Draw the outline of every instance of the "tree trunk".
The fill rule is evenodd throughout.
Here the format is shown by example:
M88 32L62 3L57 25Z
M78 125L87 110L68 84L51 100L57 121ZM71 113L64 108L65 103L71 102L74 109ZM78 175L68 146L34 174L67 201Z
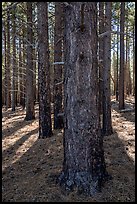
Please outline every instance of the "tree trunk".
M111 34L109 35L104 37L104 58L103 65L104 63L103 80L103 126L102 131L103 135L111 135L112 133L112 128L111 111L111 98L110 83L110 79L111 61ZM110 2L106 2L105 5L105 14L106 18L105 27L105 31L111 30L111 15L112 3Z
M133 91L133 97L135 94L135 35L134 37L135 33L135 25L133 25L133 88L132 93Z
M35 119L34 101L34 94L33 77L33 48L32 46L33 42L33 38L32 21L32 4L31 2L27 2L27 42L28 40L27 49L27 62L26 79L26 115L25 120L31 120Z
M116 89L117 75L117 71L116 62L116 58L115 51L113 51L113 63L114 77L114 92L113 92L115 96L116 94Z
M121 2L121 7L120 22L120 33L121 31L120 36L120 66L119 81L119 109L123 109L125 108L124 99L124 63L125 65L124 60L124 33L123 35L124 31L124 27L125 15L125 2Z
M117 33L117 63L116 76L116 101L118 101L119 91L119 86L118 88L119 84L119 34ZM120 32L119 31L119 17L118 19L117 32Z
M7 16L7 51L6 50L5 48L5 53L6 51L7 53L6 58L7 56L6 65L6 71L5 69L6 73L6 83L5 81L6 85L6 108L9 109L7 108L11 107L11 96L10 92L11 86L10 82L11 84L10 72L11 72L10 68L11 64L10 59L10 14L8 11Z
M2 88L3 91L2 94L3 95L2 100L3 102L2 103L5 107L6 105L6 97L7 93L6 84L6 71L7 67L6 69L7 65L7 51L6 53L7 46L7 41L6 28L6 24L7 23L3 22L4 34L4 49L3 47L4 51L4 71L2 70L3 76L2 80L3 78L2 85L3 85Z
M104 42L104 38L99 38L99 111L101 115L103 111L102 105L103 99L103 67L104 69L103 64L103 58ZM103 33L104 31L104 2L99 2L99 34Z
M47 2L39 2L37 3L38 15L38 75L39 95L39 138L44 138L48 137L52 135L52 127L51 116L50 91L50 76L49 69L50 71L49 58L49 53L48 34L48 19Z
M15 91L16 87L16 81L15 83L16 77L16 32L15 21L16 19L15 14L15 10L13 10L12 13L12 43L13 49L12 53L13 51L12 56L12 88L11 99L12 105L11 103L12 107L12 111L15 111L16 99L16 89Z
M63 127L63 122L62 118L57 115L62 112L62 83L59 83L63 81L62 76L62 65L58 64L54 65L54 129L64 128ZM55 5L55 23L54 40L54 62L62 62L62 34L63 28L62 30L63 18L63 5L60 3L62 2L56 2Z
M96 16L97 10L95 2L70 2L65 11L65 66L64 103L65 114L64 117L64 156L63 169L58 179L59 184L65 187L66 190L72 190L75 185L79 189L90 195L94 195L95 192L100 189L103 180L105 180L107 175L104 158L103 145L103 141L100 128L98 106L98 93L97 58L97 27Z
M23 91L22 106L24 110L26 103L26 47L25 49L26 45L26 42L24 37L23 42L23 57L22 55L23 59L22 58L23 62L23 66L24 68L22 74L22 83ZM27 36L25 34L25 26L23 26L22 30L23 36Z
M20 31L19 42L19 70L18 68L19 72L19 103L22 107L23 103L23 72L24 66L22 62L23 61L22 58L22 41L20 36L21 36L22 31ZM20 28L21 26L20 21L19 23ZM23 66L23 70L22 68Z

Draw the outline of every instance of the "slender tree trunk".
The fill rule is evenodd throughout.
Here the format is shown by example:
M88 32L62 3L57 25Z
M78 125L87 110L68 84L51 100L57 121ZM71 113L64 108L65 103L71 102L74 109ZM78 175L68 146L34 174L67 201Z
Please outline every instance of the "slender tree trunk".
M3 86L3 105L6 106L6 98L7 94L6 81L6 71L7 67L6 69L7 65L7 51L6 53L7 47L7 43L6 28L6 24L4 21L3 25L4 23L4 51L5 49L4 56L4 71L3 84L2 82Z
M26 47L25 49L26 45L26 42L24 37L23 42L23 57L22 55L23 59L22 58L23 62L23 66L24 68L22 74L22 83L23 91L22 104L23 110L25 108L26 102ZM25 31L25 26L23 26L22 30L23 36L25 36L26 38Z
M124 75L124 87L125 99L127 94L128 89L127 91L128 83L128 36L126 35L126 42L125 47L126 49L125 60ZM128 25L126 25L126 33L127 35L128 29Z
M116 101L118 101L119 91L119 34L117 33L117 63L116 76ZM118 19L117 32L120 32L119 31L119 21Z
M55 129L62 128L63 128L63 122L62 117L58 116L58 114L62 112L62 76L62 65L58 64L54 65L54 127ZM55 5L55 24L54 41L54 62L61 62L62 60L62 34L63 28L62 30L63 18L63 4L62 6L61 2L56 2Z
M116 63L116 59L115 50L113 53L113 63L114 77L114 93L113 91L114 95L116 95L116 89L117 75L117 70Z
M34 101L34 94L33 77L33 48L32 46L33 42L33 38L32 21L32 4L31 2L27 2L27 42L28 40L27 49L27 62L26 79L26 115L25 120L30 120L35 119Z
M104 42L104 38L100 38L99 41L99 66L100 64L99 69L99 111L101 115L103 112L102 104L103 100L103 68L104 70L103 63L103 58ZM104 31L104 2L99 2L99 34L103 33Z
M34 15L33 14L33 18L32 27L34 35L33 33L34 37L33 38L33 67L34 73L33 74L33 78L34 82L33 80L34 90L34 105L36 101L36 62L37 64L36 59L36 49L37 51L35 44L36 46L36 40L37 40L35 36L36 34L35 35L36 29L35 30L35 25L34 21L35 23L36 11ZM33 3L33 9L35 12L36 8L36 3L37 2Z
M22 58L22 41L20 37L19 36L19 70L18 68L19 72L19 103L22 107L23 103L23 71L22 66L24 69L24 66L22 62L23 61ZM21 36L22 31L21 33L20 31L20 36ZM20 22L19 25L21 28Z
M49 69L50 71L49 58L49 53L48 34L48 19L47 2L39 2L37 3L38 17L38 75L39 95L39 138L43 138L50 137L52 134L52 128L51 113L51 109L50 98L51 100L50 93L50 76Z
M11 72L10 68L11 64L10 59L10 14L8 11L7 16L7 51L5 48L5 52L7 52L7 56L6 54L7 59L6 62L7 60L6 67L6 108L12 107L11 106L11 95L10 88L11 90L11 86L10 82L11 84L10 72Z
M103 81L103 127L102 132L103 130L103 135L111 135L112 133L112 128L111 111L111 99L110 82L111 58L111 33L109 36L105 36L104 39L104 62ZM111 15L112 3L110 2L105 2L105 12L106 20L105 27L105 31L111 30Z
M63 169L58 179L59 184L65 186L65 190L72 190L74 186L92 196L102 185L102 181L106 179L107 174L105 165L103 149L103 140L100 128L98 106L98 88L97 55L97 31L96 12L97 14L96 2L71 2L65 12L65 80L64 89L65 93L64 104L65 113L64 120L64 156Z
M128 94L127 92L128 96L131 95L132 89L131 75L130 64L130 46L128 41Z
M15 91L16 87L16 82L15 84L16 76L16 32L15 21L16 19L15 14L15 10L13 10L12 13L12 43L13 49L12 53L13 51L12 56L12 93L11 97L13 98L11 98L12 104L12 111L15 111L16 99L16 89Z
M121 7L120 22L120 33L121 31L120 36L120 66L119 81L119 109L123 109L125 108L124 99L124 63L125 65L124 60L124 33L123 35L124 31L124 27L125 15L125 2L121 2Z
M135 33L135 24L133 27L133 90L132 91L134 97L135 94L135 35L134 37Z

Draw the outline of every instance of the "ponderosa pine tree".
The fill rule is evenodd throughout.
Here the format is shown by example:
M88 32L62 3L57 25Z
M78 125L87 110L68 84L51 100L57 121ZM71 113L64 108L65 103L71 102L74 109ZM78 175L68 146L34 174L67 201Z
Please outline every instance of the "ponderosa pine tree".
M96 2L70 2L66 5L65 14L65 32L64 36L65 50L65 62L64 67L65 71L64 92L64 156L63 169L57 181L68 190L72 190L74 186L86 193L93 196L95 192L101 188L102 184L108 177L104 158L103 139L101 135L101 131L99 119L98 102L98 87L97 54L97 21L96 17L97 11L97 7Z
M12 89L11 94L11 101L12 111L15 111L16 101L16 28L15 23L16 21L15 10L16 9L12 10L12 44L13 48L12 55L12 80L11 85Z
M33 47L32 47L33 42L33 38L32 21L32 2L28 2L26 3L27 5L27 61L26 78L26 115L25 120L30 120L35 119L34 101L34 94L33 77Z
M103 66L103 61L104 45L104 38L99 38L99 111L101 115L103 111L102 109L104 108L102 108L103 98L103 69L104 71ZM99 34L102 34L104 31L104 2L99 2Z
M63 127L63 121L61 117L58 114L62 112L62 65L60 64L55 64L54 67L54 129L64 128ZM54 39L54 62L62 62L62 42L63 36L62 38L63 31L62 25L63 27L63 4L60 3L62 2L55 2L55 22Z
M48 33L48 19L47 2L39 2L38 1L37 6L38 28L38 81L39 101L39 138L43 138L50 137L52 134L52 127L51 116L50 91L50 74L49 69L50 71L49 58L49 52Z
M6 82L6 102L5 100L6 104L6 108L12 107L11 106L11 91L10 93L11 87L11 75L10 77L11 69L10 71L11 65L11 63L10 56L11 58L10 54L11 50L10 52L10 14L8 10L7 15L7 49L5 49L7 59L6 60L6 71L5 69L6 74L5 75L6 79L5 84Z
M108 33L110 34L104 36L104 48L103 65L103 106L102 104L103 110L103 125L102 129L103 135L111 135L112 133L112 127L111 110L111 98L110 83L110 79L111 61L111 33ZM105 32L110 31L111 31L111 16L112 2L105 2L105 15L106 19L105 26Z
M135 95L135 24L133 24L133 95Z
M124 58L125 60L124 53L124 30L125 14L125 2L121 2L120 15L120 65L119 80L119 109L123 109L125 108L124 99L124 65L125 67L124 63L125 65Z

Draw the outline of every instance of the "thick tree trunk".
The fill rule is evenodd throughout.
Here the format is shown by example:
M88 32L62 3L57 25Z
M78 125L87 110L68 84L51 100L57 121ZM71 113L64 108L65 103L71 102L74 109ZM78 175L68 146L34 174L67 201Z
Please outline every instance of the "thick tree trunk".
M121 31L120 36L120 66L119 81L119 109L123 109L125 108L124 99L124 63L125 65L124 58L124 33L123 35L124 31L124 27L125 15L125 2L121 2L121 7L120 22L120 33Z
M96 15L97 11L95 2L71 2L65 10L65 66L64 103L65 114L64 119L64 156L63 169L58 179L60 185L64 186L66 190L71 190L75 185L80 190L92 196L101 187L102 181L106 179L107 174L105 165L103 147L103 141L100 128L98 106L98 93L97 60L97 28Z
M63 81L62 76L62 65L58 64L54 65L54 129L64 128L63 127L63 122L62 118L57 115L62 112L62 83L59 83ZM63 28L62 30L63 18L63 5L60 3L62 2L56 2L55 5L55 24L54 41L54 62L62 62L62 34Z
M113 131L112 132L112 127L111 110L111 97L110 84L110 80L111 62L111 34L109 35L104 37L104 58L103 65L104 63L103 78L103 126L102 131L103 135L111 135ZM111 30L111 11L112 7L111 2L105 2L105 14L106 18L105 27L105 31Z
M50 76L49 69L50 71L49 58L49 53L48 34L48 19L47 6L47 2L39 2L37 3L38 15L38 75L39 95L39 138L43 138L50 137L52 134L52 127L51 116L50 91Z
M34 94L33 77L33 48L32 46L33 42L33 38L32 21L32 4L31 2L27 2L27 42L28 40L27 49L27 62L26 79L26 115L25 120L30 120L35 119L34 101Z

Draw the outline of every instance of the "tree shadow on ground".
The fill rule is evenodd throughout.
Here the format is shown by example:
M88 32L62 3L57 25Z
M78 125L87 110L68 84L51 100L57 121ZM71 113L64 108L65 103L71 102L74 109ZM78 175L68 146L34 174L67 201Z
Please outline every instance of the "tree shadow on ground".
M106 163L107 168L108 172L112 175L113 179L105 184L105 186L102 190L102 193L100 197L98 195L98 199L99 203L103 198L103 201L110 202L114 201L115 202L122 202L135 201L135 166L134 159L129 156L130 154L128 153L133 153L134 155L134 152L130 152L130 151L134 150L130 148L129 140L121 139L117 132L114 129L114 133L110 136L104 137L104 147Z
M30 137L34 134L38 133L38 128L35 129L24 135L20 135L20 136L19 140L18 137L14 144L10 145L9 147L2 151L3 157L6 161L7 159L9 163L10 162L15 154L16 154L16 152L29 138ZM5 157L8 156L8 158Z
M89 197L83 195L79 195L75 192L66 195L56 183L54 177L59 174L62 169L63 159L63 142L62 133L59 131L54 133L52 137L44 139L37 139L29 149L15 163L8 167L3 171L3 201L30 202L85 202L83 201L90 202L120 202L135 201L135 197L134 193L135 187L134 178L135 180L134 162L129 156L126 149L126 143L120 139L119 135L115 132L111 135L104 138L104 145L106 164L108 172L112 175L113 179L109 181L107 181L102 189L102 192L97 194L95 198ZM13 146L13 152L15 147L16 150L19 143ZM3 155L4 158L7 155ZM33 133L31 131L30 135Z
M24 119L22 120L13 122L12 125L13 126L9 128L7 124L7 128L2 130L2 135L4 138L9 136L13 134L20 129L26 126L27 125L28 125L32 123L33 123L34 120L28 121L24 121Z
M134 110L130 112L120 112L120 110L118 108L118 102L116 101L112 101L112 106L111 107L113 111L113 109L118 113L119 113L121 117L124 117L127 121L134 122L135 122L135 110ZM125 108L128 109L133 109L133 104L125 103Z

